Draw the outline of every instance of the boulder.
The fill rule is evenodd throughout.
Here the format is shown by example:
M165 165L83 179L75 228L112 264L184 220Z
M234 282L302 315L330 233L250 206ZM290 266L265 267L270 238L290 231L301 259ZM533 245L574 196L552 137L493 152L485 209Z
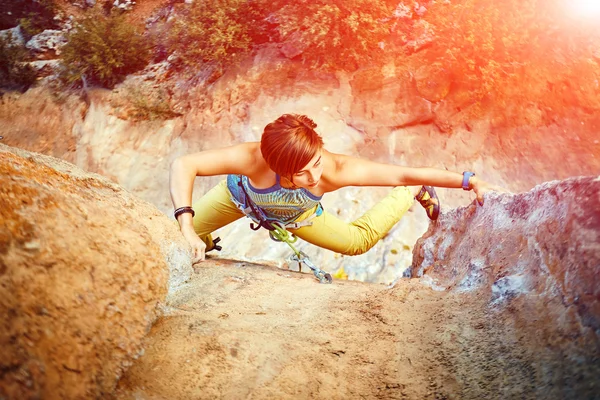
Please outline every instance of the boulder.
M126 11L132 10L136 2L131 0L115 0L113 3L113 7L115 7L119 9L119 10Z
M410 49L414 52L422 50L429 45L434 42L435 38L435 33L433 27L425 20L417 20L413 25L413 30L411 33L413 39L408 41L407 46ZM418 14L426 12L426 8L424 11L424 7L420 7L414 11Z
M190 253L175 224L151 205L140 200L101 176L85 172L66 162L0 144L0 315L0 399L60 399L103 398L112 392L120 375L143 352L142 340L157 317L170 285L174 288L189 277L191 270ZM172 280L168 282L170 265Z
M529 192L514 195L506 194L493 194L486 196L483 208L474 204L442 214L417 243L413 252L412 277L422 277L437 289L463 292L479 290L486 294L492 304L500 305L524 295L530 300L545 305L552 300L558 300L557 315L576 314L578 323L597 332L600 328L600 207L600 177L579 177L540 184Z
M283 55L288 58L291 59L296 57L303 53L307 46L302 40L301 36L299 32L295 32L281 44L280 50Z
M20 26L16 26L16 27L0 31L0 38L9 41L9 44L15 46L24 46L25 42Z
M60 70L61 64L60 60L39 60L35 61L29 62L29 65L37 72L38 76L52 76L56 74Z
M405 18L409 19L413 17L413 13L410 7L402 3L399 3L396 7L392 15L396 18Z
M438 62L430 65L424 65L417 70L414 75L417 90L420 96L434 103L443 100L448 95L452 83L452 79L450 71Z
M39 52L45 52L51 50L55 51L57 55L60 54L60 50L67 42L63 31L59 30L44 30L44 31L34 36L26 43L26 47L31 50Z

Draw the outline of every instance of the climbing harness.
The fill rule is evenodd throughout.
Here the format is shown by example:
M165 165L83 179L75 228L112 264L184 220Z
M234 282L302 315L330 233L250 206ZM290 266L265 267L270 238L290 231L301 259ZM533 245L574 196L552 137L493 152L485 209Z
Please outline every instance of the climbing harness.
M270 238L277 242L284 242L290 246L294 253L290 258L291 261L298 263L299 266L303 264L310 268L320 283L332 283L332 278L330 274L322 270L312 263L306 254L298 250L294 245L298 238L289 232L286 228L298 229L297 228L310 225L310 221L316 214L305 220L294 224L294 222L285 224L275 219L267 217L264 211L252 201L242 182L241 176L238 175L238 184L244 195L243 199L245 204L235 201L236 204L243 213L254 221L250 223L251 229L256 231L262 227L268 230Z

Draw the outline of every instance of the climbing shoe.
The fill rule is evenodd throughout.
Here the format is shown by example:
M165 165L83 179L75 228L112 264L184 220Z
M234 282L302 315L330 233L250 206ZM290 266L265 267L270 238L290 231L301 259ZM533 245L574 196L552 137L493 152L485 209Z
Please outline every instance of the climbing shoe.
M440 210L440 203L434 188L430 186L422 186L420 191L415 198L425 209L428 217L432 220L437 220Z

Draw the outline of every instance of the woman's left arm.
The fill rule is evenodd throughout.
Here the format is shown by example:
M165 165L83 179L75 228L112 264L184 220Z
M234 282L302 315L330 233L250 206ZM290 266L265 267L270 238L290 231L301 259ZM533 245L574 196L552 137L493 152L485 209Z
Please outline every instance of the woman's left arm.
M352 186L408 186L425 185L449 188L463 188L464 175L460 173L426 167L420 168L406 167L390 164L377 163L372 161L348 156L330 153L334 162L335 167L334 180L339 187ZM473 190L480 205L483 205L483 195L489 191L503 190L497 187L493 186L476 176L472 176L464 181L469 190Z

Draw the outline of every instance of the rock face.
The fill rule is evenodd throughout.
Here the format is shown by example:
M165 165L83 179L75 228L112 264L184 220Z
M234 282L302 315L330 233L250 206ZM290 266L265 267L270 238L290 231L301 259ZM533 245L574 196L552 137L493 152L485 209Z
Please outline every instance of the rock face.
M31 50L38 52L45 52L49 50L56 51L56 55L60 54L60 48L64 46L67 41L64 32L59 30L44 30L44 31L34 36L27 42L26 47Z
M22 32L19 25L15 27L10 29L2 30L0 32L0 37L4 40L8 40L10 37L10 45L21 46L25 45L25 43Z
M185 250L185 245L175 226L154 207L137 199L116 185L98 175L86 173L69 163L0 145L0 316L0 399L34 399L100 398L112 391L120 375L142 351L142 341L158 313L158 305L166 297L168 280L168 264L179 266L183 270L173 271L173 287L191 273L190 257Z
M557 317L555 323L574 328L582 335L588 328L600 333L600 207L600 177L585 177L545 183L526 193L514 195L494 195L487 197L483 207L473 205L443 214L436 225L432 225L415 247L413 264L411 270L413 276L422 276L436 288L462 292L480 290L487 294L493 304L501 305L523 295L547 306Z
M5 144L66 159L82 168L105 176L169 214L173 211L168 190L169 163L178 156L259 139L264 126L284 113L305 113L314 119L329 151L363 157L376 161L416 167L427 166L454 171L472 170L488 181L514 191L524 191L544 181L594 174L600 169L600 142L597 136L600 126L600 113L573 110L568 118L556 116L551 124L540 117L546 113L538 105L518 102L518 119L514 125L506 125L506 115L517 111L496 106L482 114L476 108L469 93L455 89L453 74L442 65L425 63L407 69L398 63L362 69L352 74L329 74L307 71L301 62L286 58L277 44L260 47L254 56L209 85L194 81L185 82L168 68L168 62L150 67L144 72L131 77L114 91L90 90L84 99L69 95L59 100L47 89L36 87L23 94L7 93L0 101L0 134ZM341 257L305 243L303 250L331 272L343 269L351 279L391 284L411 263L413 243L427 228L428 219L419 211L406 216L390 235L367 254L359 257ZM250 232L247 221L239 221L214 233L223 239L223 257L258 262L279 262L289 255L287 247L273 245L263 233ZM120 107L132 90L155 85L174 93L170 99L177 117L166 120L138 121L122 119L126 113ZM388 192L373 188L348 188L326 195L323 206L347 222L356 219ZM470 194L461 190L439 189L443 210L468 204ZM222 177L196 178L194 201L210 190ZM140 89L137 97L148 98Z

